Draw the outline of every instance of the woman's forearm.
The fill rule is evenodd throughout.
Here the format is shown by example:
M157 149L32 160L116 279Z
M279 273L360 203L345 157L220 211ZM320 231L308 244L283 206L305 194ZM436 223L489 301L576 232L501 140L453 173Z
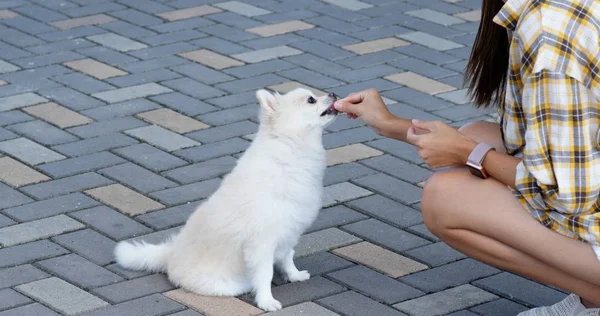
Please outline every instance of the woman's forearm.
M515 188L516 169L518 165L521 161L521 159L512 156L504 153L494 151L490 151L486 156L484 160L482 165L489 175L504 184L511 187L511 188Z
M394 117L384 122L377 128L375 130L380 132L381 135L390 138L406 142L406 137L408 129L412 126L412 120L396 117ZM421 130L416 129L417 134L422 133L426 132ZM458 126L453 128L458 129Z

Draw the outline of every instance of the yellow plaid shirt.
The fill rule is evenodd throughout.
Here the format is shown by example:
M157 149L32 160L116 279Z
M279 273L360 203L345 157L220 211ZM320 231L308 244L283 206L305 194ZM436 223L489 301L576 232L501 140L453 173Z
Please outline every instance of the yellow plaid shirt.
M503 8L494 19L495 23L506 28L509 34L510 46L510 58L507 88L503 107L499 111L505 148L509 154L523 158L517 169L515 195L535 219L554 231L576 239L586 241L593 245L600 246L600 127L600 0L507 0Z

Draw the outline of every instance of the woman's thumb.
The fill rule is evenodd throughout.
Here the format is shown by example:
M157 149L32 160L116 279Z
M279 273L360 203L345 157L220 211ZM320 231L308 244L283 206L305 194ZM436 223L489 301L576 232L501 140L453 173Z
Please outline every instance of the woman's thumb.
M356 111L356 105L345 101L338 101L334 103L334 105L335 109L341 112L345 113L358 114Z

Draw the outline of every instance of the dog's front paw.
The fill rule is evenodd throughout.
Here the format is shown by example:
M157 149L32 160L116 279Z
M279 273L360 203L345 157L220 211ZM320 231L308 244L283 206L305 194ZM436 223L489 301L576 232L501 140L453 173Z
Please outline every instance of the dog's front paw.
M263 299L257 302L258 307L263 310L271 312L279 310L282 308L282 304L274 298L269 298L271 299Z
M308 271L304 270L303 271L299 271L293 274L290 274L288 277L289 281L292 282L299 282L308 280L310 278L310 274Z

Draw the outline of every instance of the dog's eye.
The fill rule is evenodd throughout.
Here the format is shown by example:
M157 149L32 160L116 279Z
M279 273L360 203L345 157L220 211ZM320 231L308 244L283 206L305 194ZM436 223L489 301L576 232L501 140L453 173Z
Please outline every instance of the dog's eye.
M308 98L308 103L312 104L316 103L316 99L315 98L311 96L311 97Z

